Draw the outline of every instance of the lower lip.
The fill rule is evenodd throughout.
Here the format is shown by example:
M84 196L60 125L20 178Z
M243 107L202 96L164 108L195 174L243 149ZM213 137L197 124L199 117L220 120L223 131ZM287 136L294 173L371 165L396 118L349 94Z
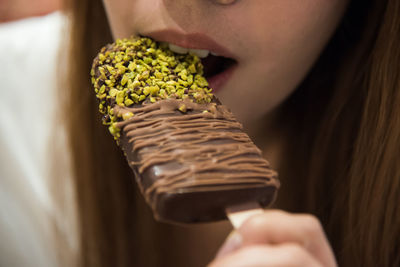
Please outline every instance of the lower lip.
M221 89L229 80L233 74L236 68L237 64L234 64L224 71L218 74L207 78L208 84L209 82L209 86L213 91L213 93L215 93Z

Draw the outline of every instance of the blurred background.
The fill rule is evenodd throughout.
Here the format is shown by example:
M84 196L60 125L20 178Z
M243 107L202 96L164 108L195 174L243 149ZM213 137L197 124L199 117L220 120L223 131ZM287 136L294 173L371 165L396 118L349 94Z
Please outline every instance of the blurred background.
M57 266L52 241L53 219L57 220L53 202L50 197L51 188L49 179L51 171L49 167L50 151L55 148L51 145L57 143L65 146L62 134L56 135L59 140L53 140L57 110L56 103L58 86L57 76L63 68L63 61L60 52L67 36L67 19L60 11L62 7L61 0L0 0L0 163L0 267L38 266L42 267ZM65 159L66 165L69 159Z
M0 0L0 22L7 22L26 18L30 17L43 16L45 15L61 9L62 1L60 0L37 0L33 1L25 0Z

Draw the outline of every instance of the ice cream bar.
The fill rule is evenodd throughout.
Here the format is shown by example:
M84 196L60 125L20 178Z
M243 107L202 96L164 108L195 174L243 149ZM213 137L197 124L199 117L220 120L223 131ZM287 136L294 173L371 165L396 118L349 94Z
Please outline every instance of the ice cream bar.
M99 103L99 111L104 114L103 122L123 150L141 191L153 211L155 218L161 221L176 223L208 222L226 219L225 208L246 203L258 203L263 207L269 206L275 199L279 185L276 172L271 169L268 162L262 157L261 152L242 129L241 125L226 106L222 105L214 95L203 75L203 67L199 58L192 54L176 54L168 49L166 44L156 42L148 38L139 37L128 39L121 39L104 47L94 60L91 72L92 80Z

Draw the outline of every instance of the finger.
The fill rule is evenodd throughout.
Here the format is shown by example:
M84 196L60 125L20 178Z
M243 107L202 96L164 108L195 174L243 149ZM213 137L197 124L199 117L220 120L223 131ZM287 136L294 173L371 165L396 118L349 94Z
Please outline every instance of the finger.
M323 266L316 259L312 257L310 253L300 245L293 243L286 243L279 245L255 245L244 247L217 259L211 263L208 267L263 267L291 266L293 267L298 266L319 267Z
M243 223L243 224L238 230L238 231L242 237L242 244L243 246L255 244L277 244L289 242L290 243L296 243L302 246L318 259L324 266L336 266L336 261L333 253L322 227L317 218L311 215L301 214L291 214L286 212L275 210L269 210L262 214L253 216Z
M224 243L219 250L215 258L218 258L230 253L238 249L242 246L242 236L235 230L233 231L232 231L226 239Z

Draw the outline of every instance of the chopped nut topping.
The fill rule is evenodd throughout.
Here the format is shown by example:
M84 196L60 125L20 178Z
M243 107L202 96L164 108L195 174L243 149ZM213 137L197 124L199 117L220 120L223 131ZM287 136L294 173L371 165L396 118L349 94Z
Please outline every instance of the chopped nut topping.
M109 126L109 130L117 139L120 134L115 122L131 118L134 114L129 112L119 116L112 109L115 104L124 107L128 107L145 103L153 103L160 100L169 98L182 99L188 99L197 103L210 103L213 97L207 81L203 76L203 67L199 58L191 53L183 55L174 53L169 49L167 44L157 43L149 38L140 37L127 39L119 39L114 43L103 47L93 63L91 72L92 80L99 103L99 111L105 115L102 123ZM179 110L186 113L186 106L182 105Z

